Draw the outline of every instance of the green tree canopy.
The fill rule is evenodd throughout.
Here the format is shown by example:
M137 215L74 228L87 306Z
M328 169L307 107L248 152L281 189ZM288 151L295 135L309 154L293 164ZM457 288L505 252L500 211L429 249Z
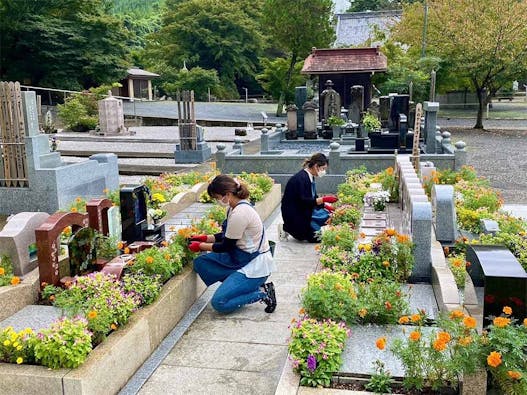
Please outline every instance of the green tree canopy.
M147 57L154 59L158 66L163 63L176 69L181 69L185 60L188 67L198 66L208 70L216 69L223 84L234 93L235 89L234 81L246 74L254 74L256 69L258 56L262 53L263 45L263 37L259 30L258 20L249 16L244 10L249 6L249 1L187 0L167 0L165 10L162 16L162 26L160 30L152 35L147 50Z
M384 10L388 10L401 9L403 4L407 4L417 2L422 2L422 0L405 0L401 1L397 0L352 0L348 12L378 11Z
M165 83L162 87L168 95L175 96L177 91L188 90L193 90L195 95L196 100L207 101L209 89L210 89L211 94L216 94L220 86L220 81L216 70L206 70L199 67L195 67L188 71L182 70L177 73L174 77L175 82Z
M479 105L475 128L483 128L482 117L485 101L484 91L488 92L490 97L505 83L524 76L527 68L527 1L509 0L428 0L428 26L426 40L427 55L441 58L447 64L451 72L470 81L478 97ZM410 51L418 51L421 47L424 9L420 3L405 7L401 22L395 26L393 33L394 39L410 46Z
M109 5L103 0L46 0L34 1L0 0L0 33L2 49L0 53L0 77L4 79L17 80L36 85L67 89L78 89L118 80L126 76L128 50L125 45L127 36L126 31L118 20L109 14Z
M289 103L294 101L295 94L294 87L305 84L307 76L300 74L303 65L303 61L296 63L292 75L291 82L289 87L286 86L287 78L287 74L289 66L289 60L284 58L276 58L272 60L266 58L262 58L261 63L263 67L263 72L257 76L258 81L262 84L263 88L271 95L273 99L278 100L281 94L285 92L285 102Z
M336 37L333 24L333 4L331 0L297 0L293 1L283 0L265 0L263 11L263 21L268 33L272 46L280 49L286 54L289 61L284 88L278 104L277 115L281 115L286 93L290 89L293 71L296 63L306 57L313 47L323 48L329 47Z

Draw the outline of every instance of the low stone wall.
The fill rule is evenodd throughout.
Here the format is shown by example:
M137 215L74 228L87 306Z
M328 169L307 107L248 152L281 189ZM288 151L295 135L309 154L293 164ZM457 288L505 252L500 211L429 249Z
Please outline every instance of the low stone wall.
M188 190L177 194L173 197L171 201L165 203L160 207L168 212L165 218L171 218L176 214L189 206L194 203L199 201L199 198L202 192L206 191L208 183L199 183L193 186Z

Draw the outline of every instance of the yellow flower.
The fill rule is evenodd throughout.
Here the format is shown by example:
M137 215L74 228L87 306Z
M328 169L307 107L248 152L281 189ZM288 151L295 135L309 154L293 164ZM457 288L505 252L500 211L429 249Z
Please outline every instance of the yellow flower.
M21 349L24 348L20 345L16 347L17 351L23 350Z
M89 319L93 319L97 317L97 311L93 310L88 313L88 317Z
M5 273L5 269L1 267L0 268L0 275L4 275Z
M510 378L514 380L519 380L522 376L522 374L520 372L508 370L507 373Z
M388 261L383 261L383 263L382 263L384 267L388 268L390 266L390 262Z
M124 254L130 254L130 250L127 246L125 249L124 247Z
M384 350L386 346L386 337L381 337L376 340L376 347L380 350Z
M21 280L19 277L15 276L13 276L11 280L11 285L15 286L16 285L20 284Z
M412 331L409 336L410 340L414 341L418 341L419 340L421 336L420 332L416 331Z
M372 247L371 244L365 244L364 247L365 251L369 251L367 252L371 251Z
M410 318L413 323L419 322L421 319L421 315L419 314L413 314Z
M495 368L501 364L502 363L501 354L501 353L493 351L488 355L487 360L488 365Z
M70 210L71 212L76 213L78 211L76 207L72 207Z
M12 343L13 347L15 347L15 348L19 346L19 342L17 341L16 340L13 344Z
M171 259L171 258L170 254L165 254L164 257L166 261L167 259L167 261Z
M400 325L401 324L405 324L409 323L410 319L408 316L403 316L401 317L400 317L398 321Z
M121 241L120 240L117 244L117 249L119 249L119 250L123 249L124 245L125 244Z
M501 317L495 317L493 321L494 326L501 328L508 326L510 322L510 320L509 318Z
M105 195L109 193L109 189L108 188L104 188L106 189L103 189L103 194L105 194Z
M524 318L523 323L523 325L527 327L527 318Z
M5 345L6 347L11 345L11 341L9 340L5 340L3 343L4 347Z
M477 322L475 318L467 316L467 317L464 318L463 321L464 326L470 329L472 329L476 328Z
M358 315L362 318L364 318L367 314L367 310L364 308L363 308L358 311Z
M450 318L453 319L463 318L464 317L464 313L460 310L456 309L458 310L453 310L450 314Z
M113 322L110 326L110 328L113 330L115 330L119 327L114 323Z
M458 342L461 346L465 346L471 343L472 341L472 337L468 336L464 337L461 337Z
M76 203L80 203L82 201L81 197L78 197L75 199Z
M503 309L503 313L505 313L507 315L511 315L512 313L512 308L508 306L505 306Z
M17 365L18 364L22 364L23 363L23 359L22 357L18 357L16 360Z
M154 262L154 258L150 256L146 257L146 260L145 260L147 264L152 264Z

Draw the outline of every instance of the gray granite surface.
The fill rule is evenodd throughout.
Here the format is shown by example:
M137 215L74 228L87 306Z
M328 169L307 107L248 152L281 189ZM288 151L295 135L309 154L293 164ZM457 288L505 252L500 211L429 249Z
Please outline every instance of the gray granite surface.
M62 316L61 309L52 306L28 305L10 317L1 322L0 323L0 328L5 328L11 326L13 327L15 331L20 331L28 327L36 331L47 328L55 321Z

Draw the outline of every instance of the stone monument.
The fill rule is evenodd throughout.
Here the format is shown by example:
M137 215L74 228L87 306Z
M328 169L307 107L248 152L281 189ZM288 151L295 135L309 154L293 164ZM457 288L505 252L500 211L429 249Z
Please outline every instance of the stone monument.
M124 121L123 104L122 100L113 97L111 91L108 92L108 97L98 102L100 135L112 135L123 134L127 132L127 130L124 125Z
M304 115L303 106L307 99L307 86L300 86L295 88L295 104L297 108L297 133L299 137L304 137Z
M287 126L286 139L291 140L297 139L298 138L297 131L297 109L296 105L292 104L286 108L287 116Z
M329 117L333 116L340 117L341 101L340 94L333 89L334 84L331 80L327 80L325 85L326 89L320 94L323 105L322 108L323 110L322 117L326 122Z
M311 101L306 101L303 106L304 120L304 139L317 139L317 122L316 109L319 107L315 103Z
M351 122L356 124L360 124L362 116L364 109L364 87L361 85L355 85L351 87L351 103L349 109L348 118Z

